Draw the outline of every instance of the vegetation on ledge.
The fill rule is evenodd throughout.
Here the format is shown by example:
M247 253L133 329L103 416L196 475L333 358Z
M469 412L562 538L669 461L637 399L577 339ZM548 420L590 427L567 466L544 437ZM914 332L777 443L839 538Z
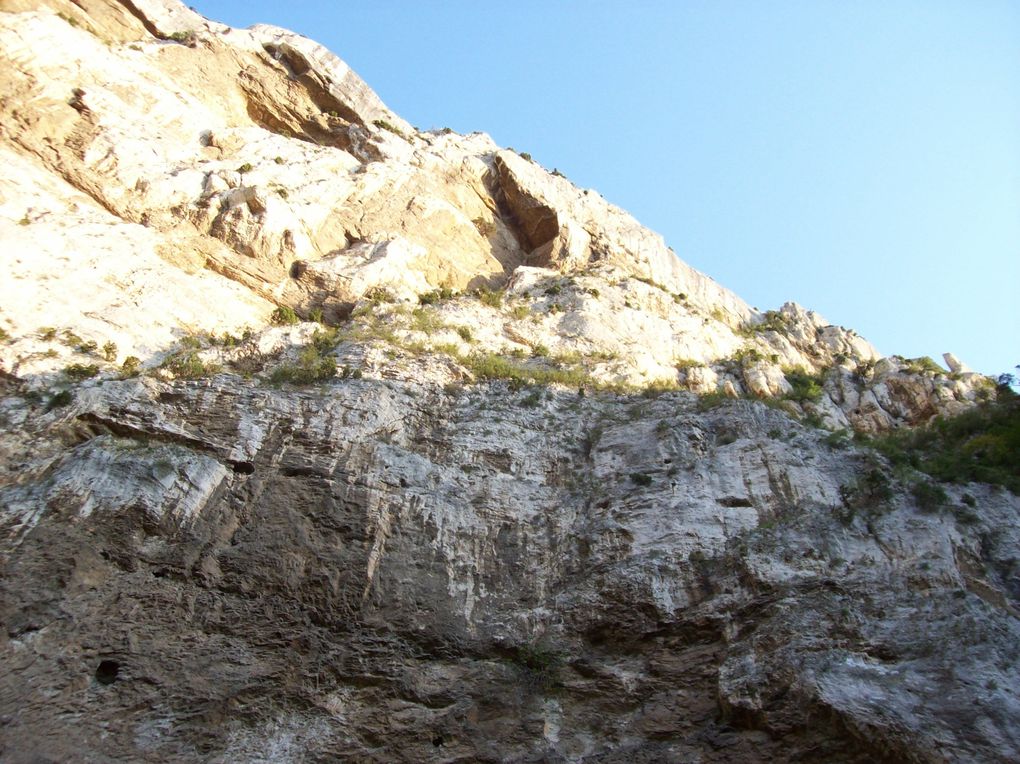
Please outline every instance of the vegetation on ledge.
M1020 398L1004 380L998 385L996 398L950 418L939 417L926 427L893 432L872 440L871 444L897 466L908 466L946 482L984 482L1004 487L1020 495Z

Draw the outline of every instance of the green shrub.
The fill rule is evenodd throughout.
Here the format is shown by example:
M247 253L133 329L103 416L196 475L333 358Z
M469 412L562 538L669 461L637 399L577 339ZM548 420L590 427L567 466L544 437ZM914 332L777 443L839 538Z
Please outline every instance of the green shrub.
M847 429L842 429L832 432L823 439L824 443L831 449L841 449L845 448L849 445L851 436Z
M78 345L76 349L79 352L85 354L94 354L98 349L98 343L93 340L87 340Z
M483 304L497 309L501 306L504 294L504 290L494 290L484 287L475 291L475 295Z
M681 387L676 379L664 378L660 378L649 382L641 391L641 395L646 398L655 398L663 394L680 391Z
M793 389L783 397L796 402L818 402L825 392L822 386L823 379L821 375L813 375L799 369L784 370L786 380Z
M395 303L396 299L390 291L383 287L376 287L369 289L363 297L373 305L379 305L383 303Z
M499 355L488 353L474 353L459 359L472 373L478 380L505 380L509 382L511 389L519 389L530 383L543 384L561 384L566 386L577 387L584 384L591 384L591 380L584 371L577 369L538 368L515 363Z
M4 343L8 342L11 338L10 334L2 328L0 328L0 342L4 342Z
M755 363L763 362L764 357L758 349L748 346L744 346L737 351L732 358L733 362L742 367L746 367Z
M537 407L541 401L541 390L533 390L521 401L521 405L528 408Z
M706 366L703 362L692 359L683 358L676 361L675 368L679 371L685 371L694 368L700 368Z
M631 481L637 485L646 487L652 484L652 478L648 474L641 472L634 472L629 475Z
M93 378L99 374L99 367L94 364L83 364L75 363L64 368L63 372L66 377L73 381L82 381L86 379Z
M312 346L321 354L325 354L334 350L341 340L340 333L336 328L329 327L324 329L316 329L312 336Z
M822 429L824 426L824 420L822 416L815 412L810 412L803 415L800 420L805 426L817 429Z
M432 305L444 301L453 299L456 295L452 289L446 287L442 287L419 295L418 297L420 305Z
M293 325L299 323L300 319L292 308L285 306L278 306L273 312L271 316L272 323L278 325Z
M63 331L61 341L65 346L75 348L81 345L85 341L73 331L68 329Z
M745 336L748 336L769 331L774 331L781 334L786 334L790 331L791 325L791 320L779 311L770 310L765 313L759 322L745 325L737 332Z
M473 342L473 336L471 331L469 327L463 326L459 326L455 328L457 333L465 343L469 343Z
M137 376L140 372L141 368L141 360L135 356L128 356L123 362L121 366L121 376L125 378Z
M418 307L412 313L410 327L412 330L424 333L430 335L445 328L447 326L434 311L425 307Z
M715 408L733 400L733 398L720 389L719 389L700 395L698 401L698 411L704 412Z
M173 41L184 44L188 44L194 41L196 37L196 33L193 31L178 31L169 35L168 38Z
M905 360L905 367L908 372L917 374L926 373L933 373L939 375L945 375L947 372L941 367L929 356L924 356Z
M738 434L732 430L726 429L719 432L718 433L715 439L715 446L725 446L734 443L738 440Z
M102 348L104 359L109 362L115 362L117 357L117 345L111 341L107 341Z
M328 380L334 378L337 373L337 365L335 359L331 356L322 356L315 345L311 345L302 350L296 364L285 364L278 367L271 373L270 380L274 383L310 384Z
M72 403L74 399L73 393L69 390L63 390L52 395L47 404L46 410L50 411L57 408L64 407Z
M372 122L374 126L392 133L402 138L406 138L401 130L386 120L382 119L377 119Z
M246 162L237 168L237 172L241 174L245 174L250 172L254 169L251 163Z
M511 382L513 387L522 387L529 382L534 381L529 369L493 353L474 353L460 360L478 380L507 380Z
M212 345L218 345L227 348L234 348L251 339L253 335L251 331L246 329L240 337L227 332L225 332L218 338L214 336L210 335L209 340Z
M634 279L638 281L665 292L669 291L666 286L658 282L650 277L639 276L635 276Z
M56 328L52 327L41 327L39 330L39 335L42 340L47 341L52 341L56 338L57 332Z
M911 487L911 493L917 505L922 511L929 512L933 512L945 505L948 501L948 496L943 488L938 484L921 481L914 483Z
M170 372L177 379L197 379L209 376L218 372L220 368L214 364L206 364L199 356L195 350L184 350L173 353L161 363L161 368Z
M515 320L522 320L530 315L531 311L530 307L526 305L515 305L510 311L510 316Z
M846 511L837 512L837 517L848 526L858 511L862 511L869 516L874 516L882 513L889 508L889 503L893 497L893 489L888 477L881 469L874 467L852 482L841 486L839 490Z
M924 428L892 432L872 440L871 445L895 465L906 466L925 473L941 481L961 483L972 481L1000 485L1020 495L1020 398L1006 386L998 386L995 398L950 418L939 417Z

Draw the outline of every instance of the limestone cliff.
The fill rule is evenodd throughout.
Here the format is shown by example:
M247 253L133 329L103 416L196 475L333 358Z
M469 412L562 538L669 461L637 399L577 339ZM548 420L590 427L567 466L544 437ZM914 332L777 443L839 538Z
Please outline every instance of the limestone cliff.
M624 211L482 135L418 131L395 115L338 57L307 39L271 26L231 30L169 0L0 0L0 228L7 276L0 290L0 523L2 527L0 756L9 761L1008 761L1020 759L1018 498L985 484L945 486L942 511L924 511L924 476L900 472L848 436L916 425L970 408L994 387L952 359L949 371L926 359L883 358L860 336L792 303L762 314L693 268Z

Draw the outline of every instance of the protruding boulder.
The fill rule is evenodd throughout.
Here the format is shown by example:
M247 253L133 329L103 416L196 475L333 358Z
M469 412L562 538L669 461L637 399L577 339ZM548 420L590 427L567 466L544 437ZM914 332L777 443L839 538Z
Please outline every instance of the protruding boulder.
M949 352L943 353L943 358L951 372L957 374L968 373L972 371L968 366L963 363L953 354Z

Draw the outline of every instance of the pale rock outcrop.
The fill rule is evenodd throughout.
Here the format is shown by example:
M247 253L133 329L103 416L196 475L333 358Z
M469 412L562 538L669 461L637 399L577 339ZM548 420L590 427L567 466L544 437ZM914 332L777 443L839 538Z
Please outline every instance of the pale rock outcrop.
M743 369L743 379L745 387L751 395L761 398L777 398L791 392L792 388L781 371L774 366L756 365Z
M329 298L353 303L363 296L379 289L386 290L392 298L402 301L417 302L418 295L428 291L429 285L417 267L417 261L425 257L426 249L400 238L381 242L356 244L337 253L305 265L302 277L306 276L322 286Z
M231 31L169 1L145 5L108 3L90 6L98 27L116 23L125 13L143 27L134 43L104 46L86 24L72 26L49 11L7 13L0 28L1 51L10 63L4 84L7 134L18 151L75 186L122 220L156 229L175 244L157 249L162 257L189 271L204 267L235 281L262 298L306 311L324 307L335 317L359 297L349 285L376 286L376 276L356 274L366 263L356 243L404 240L418 249L403 289L472 289L519 283L514 274L522 265L541 265L585 284L586 293L540 301L539 308L564 312L528 333L534 343L619 358L596 366L597 379L632 384L680 382L675 365L697 361L723 372L729 360L750 350L759 355L750 372L725 373L729 393L773 396L785 394L784 367L820 372L835 365L852 370L879 358L874 348L851 331L829 325L815 313L788 303L767 323L737 297L681 262L659 237L593 192L579 188L481 135L461 136L445 131L419 134L388 112L380 100L336 57L301 36L269 26ZM861 415L842 409L855 428L879 429L953 410L973 399L981 378L964 378L965 389L946 397L929 385L909 393L873 395L877 410ZM327 256L349 286L341 289L304 265ZM186 46L165 38L193 32ZM74 91L54 89L60 82L77 82ZM136 347L152 343L141 335L130 340ZM170 323L162 336L179 329ZM704 379L691 384L705 391Z

